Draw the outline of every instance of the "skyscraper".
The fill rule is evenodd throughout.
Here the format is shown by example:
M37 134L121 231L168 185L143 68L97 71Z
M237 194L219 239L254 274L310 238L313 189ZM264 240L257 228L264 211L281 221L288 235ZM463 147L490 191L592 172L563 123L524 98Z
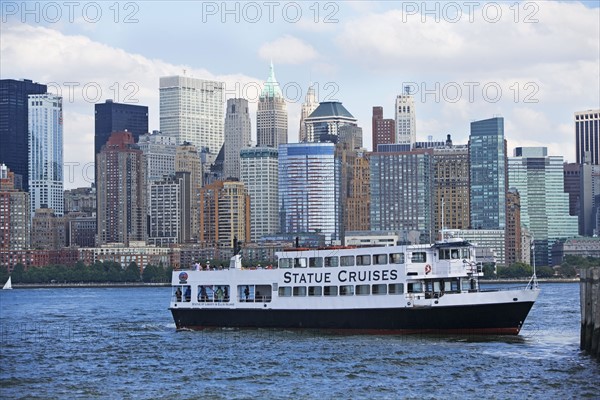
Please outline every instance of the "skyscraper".
M116 132L111 135L101 151L96 158L96 164L98 180L97 185L97 214L98 226L97 245L101 245L109 243L122 243L129 247L130 241L145 241L147 236L146 193L145 163L143 153L134 143L132 132Z
M64 207L63 174L63 126L62 97L51 94L34 94L29 96L28 116L29 138L29 186L31 206L30 210L32 218L37 208L52 208L57 216L62 216Z
M505 234L505 263L507 267L517 262L521 262L522 247L521 226L520 196L518 190L511 187L507 193L507 218Z
M392 144L396 142L396 136L395 119L383 119L383 107L374 105L372 113L372 148L374 152L376 152L379 144Z
M369 154L364 152L357 152L357 156L352 159L353 164L351 165L352 173L348 186L348 191L347 198L344 210L344 232L351 231L366 231L370 230L370 177Z
M99 153L111 134L118 131L127 131L132 133L135 142L138 142L140 136L149 132L148 127L148 107L139 105L131 104L116 103L109 99L102 103L95 104L95 136L94 140L95 148L95 156Z
M504 119L500 117L495 117L490 119L472 122L469 143L470 181L471 188L470 192L471 224L472 229L504 229L506 224L507 161L506 152L506 142L504 138Z
M146 178L149 182L162 179L166 175L171 175L175 173L176 138L155 131L151 134L149 133L140 136L137 143L139 148L145 154L146 170Z
M190 219L189 218L189 207L186 208L189 197L189 173L182 173L176 175L166 176L159 180L150 183L150 197L148 214L149 216L149 230L148 243L158 246L166 246L177 243L185 243L186 231L189 240Z
M552 260L551 255L552 246L557 240L572 237L578 235L578 227L577 218L569 215L569 196L564 191L563 160L562 156L548 156L546 147L517 147L514 152L514 157L508 157L508 172L510 188L515 187L520 195L521 224L527 228L533 237L535 251L534 255L536 265L551 265Z
M24 250L30 248L30 225L31 227L29 193L23 191L15 187L15 174L4 164L0 164L0 250Z
M580 164L587 162L593 165L600 165L600 109L596 110L592 110L576 112L575 117L576 162Z
M313 85L310 85L306 94L305 101L302 105L301 110L300 124L299 135L299 142L306 142L307 140L306 128L305 123L305 119L317 108L319 104L316 98L314 87Z
M245 242L250 240L250 199L243 183L238 181L218 181L202 188L200 194L200 242L206 245L221 248L233 248L235 239Z
M405 93L397 96L395 106L396 143L401 144L408 144L412 146L416 141L416 111L413 96L409 93L408 88L405 88Z
M370 217L372 230L380 231L389 230L405 232L406 238L417 239L423 243L431 243L435 238L433 227L433 149L421 150L419 149L407 152L376 152L371 154L370 163L371 207Z
M600 235L600 165L592 165L588 163L580 164L580 182L579 213L579 234L586 236Z
M224 82L200 79L184 76L160 77L160 131L164 134L177 137L177 144L190 143L196 146L199 152L206 147L210 153L217 154L223 145L224 137Z
M184 236L185 241L197 242L200 234L199 220L200 216L199 205L199 201L200 189L202 185L202 169L199 155L194 145L185 142L184 144L177 146L176 152L175 165L176 173L189 173L189 190L186 192L189 197L187 203L189 210L190 229L189 238Z
M306 135L306 142L326 142L337 143L340 129L345 126L350 126L357 127L357 119L343 106L341 102L323 102L305 119Z
M251 148L242 149L240 154L241 162L240 180L245 184L250 198L250 232L252 241L256 242L262 237L266 235L271 235L279 232L278 195L278 150L273 148L261 147Z
M467 145L452 145L449 139L449 145L442 147L434 147L433 152L434 184L434 217L436 234L442 229L467 229L470 225L470 207L469 164L469 150Z
M251 147L251 124L247 100L240 98L236 98L227 100L227 110L225 119L224 130L225 140L224 147L224 176L227 178L240 178L240 149Z
M286 103L278 83L275 77L273 64L271 63L269 76L259 97L257 113L257 147L272 147L277 148L280 144L284 144L288 142L288 119Z
M341 239L342 208L340 198L340 168L339 161L335 156L335 145L331 143L301 143L281 145L279 149L279 197L280 229L282 233L320 233L325 236L327 242Z
M34 83L30 80L1 79L0 85L0 163L4 163L15 175L16 187L22 187L23 190L28 191L29 173L29 168L28 159L29 155L28 146L28 95L33 94L43 94L47 92L47 86L42 84Z

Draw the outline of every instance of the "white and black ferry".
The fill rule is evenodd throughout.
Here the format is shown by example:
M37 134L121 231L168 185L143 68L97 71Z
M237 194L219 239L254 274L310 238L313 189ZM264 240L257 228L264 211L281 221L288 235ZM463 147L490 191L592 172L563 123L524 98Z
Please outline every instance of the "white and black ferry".
M365 333L449 333L472 334L518 334L539 293L539 289L535 275L525 288L506 290L481 290L478 279L484 275L474 260L473 246L458 238L430 245L419 245L374 247L301 249L297 248L279 252L277 265L264 267L242 268L240 255L236 255L231 260L229 268L205 270L201 268L173 272L170 309L178 329L199 329L221 327L254 328L313 329Z

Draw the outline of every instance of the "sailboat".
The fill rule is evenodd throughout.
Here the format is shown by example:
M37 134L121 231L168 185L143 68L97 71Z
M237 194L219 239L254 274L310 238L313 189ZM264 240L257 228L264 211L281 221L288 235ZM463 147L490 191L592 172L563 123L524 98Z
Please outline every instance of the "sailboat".
M11 289L12 289L12 286L11 277L9 276L8 280L7 280L2 289L4 290Z

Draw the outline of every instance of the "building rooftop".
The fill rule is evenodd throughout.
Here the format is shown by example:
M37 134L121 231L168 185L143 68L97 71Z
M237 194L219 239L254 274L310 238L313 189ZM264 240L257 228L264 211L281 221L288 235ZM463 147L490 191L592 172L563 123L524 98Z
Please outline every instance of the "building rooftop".
M338 117L343 117L350 118L354 119L354 116L343 106L341 102L321 102L319 106L310 114L308 118Z

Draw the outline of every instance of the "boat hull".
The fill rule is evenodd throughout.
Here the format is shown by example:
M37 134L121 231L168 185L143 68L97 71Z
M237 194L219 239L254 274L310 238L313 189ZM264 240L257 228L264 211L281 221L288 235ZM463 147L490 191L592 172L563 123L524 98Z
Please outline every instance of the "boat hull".
M263 328L324 330L360 333L403 334L426 333L488 334L517 335L534 302L524 301L522 302L451 306L361 309L303 310L224 308L212 309L170 308L178 329L233 328Z

